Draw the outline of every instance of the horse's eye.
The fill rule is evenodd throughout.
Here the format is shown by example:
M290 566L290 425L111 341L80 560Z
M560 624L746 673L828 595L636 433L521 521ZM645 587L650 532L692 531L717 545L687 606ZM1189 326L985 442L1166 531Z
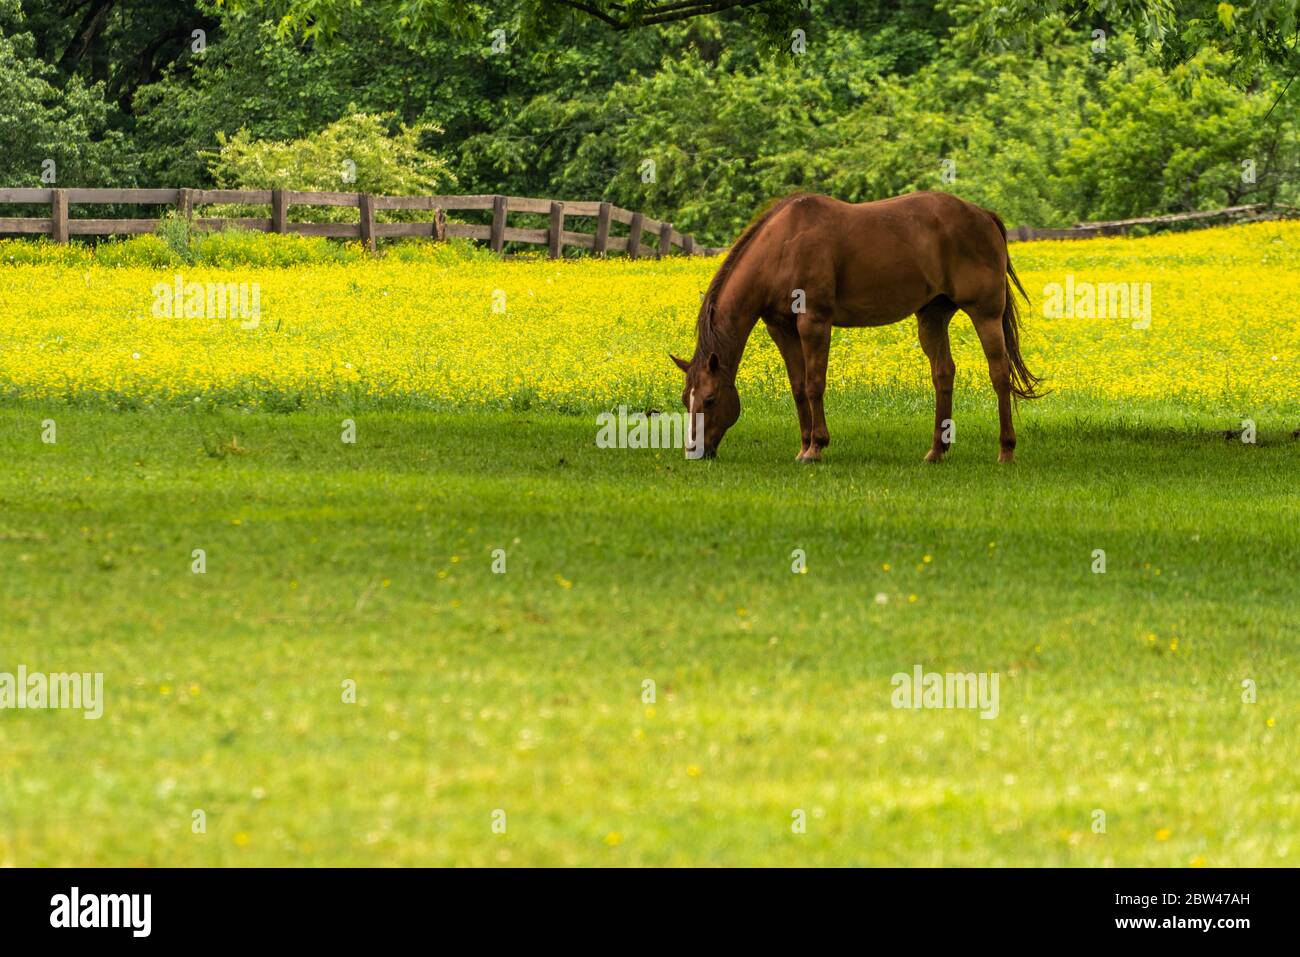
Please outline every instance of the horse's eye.
M704 404L705 408L713 406L716 400L716 396L712 396L704 399Z

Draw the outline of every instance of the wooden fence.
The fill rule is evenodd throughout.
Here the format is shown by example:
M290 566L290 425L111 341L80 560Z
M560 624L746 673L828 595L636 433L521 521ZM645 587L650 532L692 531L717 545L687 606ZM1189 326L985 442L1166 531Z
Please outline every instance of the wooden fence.
M566 246L586 249L600 255L622 251L635 260L643 255L661 258L676 248L686 255L713 255L725 250L697 246L693 236L674 229L672 224L599 201L562 201L487 194L469 195L384 196L363 193L209 189L0 188L0 204L49 205L49 218L21 217L0 218L0 233L46 235L61 243L76 235L127 235L153 232L159 224L157 219L109 219L69 218L70 204L123 204L173 206L199 229L220 229L232 226L267 232L362 240L373 252L376 239L389 237L464 238L487 241L494 252L502 252L505 242L547 246L551 258L559 258ZM357 207L358 223L302 223L289 220L289 209L293 206ZM214 204L269 205L270 217L195 217L195 207ZM430 222L376 222L376 213L382 210L430 211L434 216ZM491 224L447 223L446 211L490 211ZM547 228L524 228L508 224L510 213L548 215ZM566 218L594 220L594 233L565 229ZM629 227L627 235L613 235L610 228L616 223ZM655 237L653 244L644 242L645 232Z
M1183 224L1207 224L1217 219L1232 223L1300 217L1300 210L1289 207L1258 203L1205 211L1190 212L1121 220L1079 223L1067 228L1040 228L1020 226L1008 230L1008 241L1024 241L1046 239L1083 239L1104 236L1123 236L1134 228L1150 226L1161 228Z
M621 251L634 259L644 255L661 258L676 249L687 255L718 255L727 249L697 246L692 235L683 235L670 224L600 201L563 201L488 194L460 195L393 196L340 192L304 192L288 190L44 188L0 188L0 204L49 205L49 218L22 217L0 218L0 234L48 235L60 243L75 235L122 235L149 233L157 229L158 219L69 218L69 204L123 204L173 206L199 229L221 229L234 225L258 231L361 240L373 252L376 239L389 237L466 238L488 242L493 251L502 252L505 242L547 246L550 257L559 258L566 246L590 250L598 256ZM1232 222L1295 217L1300 211L1286 207L1252 204L1215 210L1106 222L1080 223L1072 227L1041 229L1022 225L1008 231L1008 240L1073 239L1123 235L1136 226L1162 227L1220 219ZM306 223L289 221L289 208L296 205L358 208L358 223ZM214 204L269 205L270 217L195 217L195 207ZM385 210L428 211L434 215L430 222L376 222L376 212ZM491 224L447 223L446 211L491 212ZM549 216L547 228L510 227L507 216L513 213ZM568 218L594 220L594 232L569 231L565 226ZM611 234L614 223L628 226L627 236ZM645 232L656 238L653 244L643 242Z

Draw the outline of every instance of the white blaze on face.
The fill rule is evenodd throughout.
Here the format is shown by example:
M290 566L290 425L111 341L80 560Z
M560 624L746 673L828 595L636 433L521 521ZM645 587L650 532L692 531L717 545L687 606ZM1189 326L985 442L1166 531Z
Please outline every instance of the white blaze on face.
M696 449L694 402L694 391L693 387L690 391L688 399L686 455L689 459L691 450Z

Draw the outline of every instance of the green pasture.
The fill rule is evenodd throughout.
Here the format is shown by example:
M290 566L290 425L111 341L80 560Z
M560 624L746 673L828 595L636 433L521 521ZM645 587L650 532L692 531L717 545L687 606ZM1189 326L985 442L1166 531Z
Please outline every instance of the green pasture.
M1233 417L1156 402L1140 407L1052 399L1021 407L1019 462L999 468L990 398L969 396L961 440L941 466L923 466L932 412L925 395L830 401L833 444L822 466L799 466L792 411L762 402L748 409L715 462L685 462L680 452L597 449L595 417L500 411L133 412L9 403L0 413L0 671L103 672L104 717L88 721L77 711L0 710L0 865L1295 865L1300 785L1296 575L1300 564L1299 450L1288 405L1260 412L1255 445L1221 436ZM891 676L923 670L999 675L999 714L892 707ZM343 418L355 419L356 443L342 442ZM58 441L42 442L43 420L54 419Z

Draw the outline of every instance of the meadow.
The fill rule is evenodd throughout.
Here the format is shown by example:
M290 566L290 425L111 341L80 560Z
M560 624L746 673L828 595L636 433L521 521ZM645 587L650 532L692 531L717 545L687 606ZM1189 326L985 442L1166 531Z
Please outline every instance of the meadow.
M500 262L465 250L400 251L374 261L197 264L84 254L0 242L0 669L104 672L105 716L92 722L71 711L0 711L0 865L828 864L1294 866L1300 814L1295 573L1300 557L1295 391L1300 327L1285 307L1300 293L1300 225L1263 224L1147 239L1013 245L1013 261L1035 303L1026 313L1025 358L1055 392L1019 408L1018 462L997 467L994 407L978 344L962 316L954 320L959 440L943 465L924 466L934 399L912 324L836 335L827 408L834 442L821 466L795 466L798 436L778 356L759 331L739 382L746 410L714 462L685 462L680 452L597 449L594 413L618 406L676 409L681 383L665 352L689 352L695 304L718 261ZM891 677L927 669L1000 675L999 714L893 708ZM1151 283L1151 323L1042 316L1043 289L1072 273L1078 281ZM260 322L153 316L154 288L183 281L259 284ZM1251 420L1256 442L1223 436Z
M342 262L322 263L312 252L325 242L261 235L217 249L197 266L171 260L167 247L150 236L131 257L133 242L107 245L100 257L17 241L0 242L0 265L11 259L0 298L6 338L0 345L0 396L132 407L191 404L278 410L324 404L331 407L546 408L562 412L597 411L622 403L664 403L680 395L679 375L665 353L690 354L697 303L718 261L703 259L501 262L460 248L413 246L376 261L333 252ZM1265 224L1131 240L1013 244L1013 263L1033 298L1023 349L1032 369L1044 371L1058 395L1118 400L1174 399L1191 407L1240 415L1293 403L1300 330L1283 305L1300 297L1300 223ZM896 393L923 396L930 389L928 366L917 345L914 322L866 332L837 332L830 368L840 408ZM1043 289L1072 277L1079 282L1151 284L1152 329L1138 330L1129 320L1042 316ZM245 283L260 289L260 323L250 330L229 319L154 315L155 286L173 287L179 274L184 284ZM742 398L778 404L789 400L781 357L760 329L748 351L739 382ZM988 391L985 363L968 321L952 324L960 397Z

